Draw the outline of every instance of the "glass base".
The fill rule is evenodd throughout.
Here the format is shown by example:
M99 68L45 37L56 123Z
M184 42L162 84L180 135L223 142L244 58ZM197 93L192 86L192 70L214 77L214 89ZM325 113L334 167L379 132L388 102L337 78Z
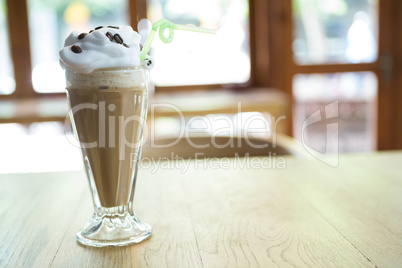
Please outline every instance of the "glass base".
M96 247L119 246L124 246L141 242L151 236L152 232L152 228L149 224L143 223L138 219L134 213L126 212L122 214L116 213L107 213L113 211L117 211L117 208L108 208L103 210L102 215L94 214L93 218L89 221L85 228L77 233L77 241L82 244L88 246Z

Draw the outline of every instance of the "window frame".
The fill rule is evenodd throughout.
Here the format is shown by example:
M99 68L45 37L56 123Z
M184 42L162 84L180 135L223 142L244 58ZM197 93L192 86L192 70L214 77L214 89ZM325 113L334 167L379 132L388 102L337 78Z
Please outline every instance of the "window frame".
M9 32L11 57L13 62L14 76L16 84L15 91L7 95L0 95L0 100L5 99L19 99L44 98L60 97L65 96L65 93L38 93L33 88L31 75L32 71L31 54L29 38L28 5L26 0L6 0L8 12L7 17ZM262 42L254 42L255 36L261 35L267 37L267 33L261 33L261 30L254 31L255 20L254 13L263 11L267 9L266 1L261 1L249 0L249 6L250 54L250 79L246 83L240 84L217 84L195 85L173 86L163 86L165 87L156 86L156 92L188 91L201 90L218 90L242 88L249 88L263 85L268 86L265 80L263 83L255 83L255 77L264 77L258 81L266 79L266 74L260 75L256 70L268 69L268 65L261 69L261 65L267 65L267 60L260 56L259 66L255 66L259 62L255 60L255 46L260 44L258 50L261 54L268 55L268 49L261 45ZM127 0L130 23L134 30L137 30L137 23L139 19L147 17L146 0ZM267 20L265 14L260 14L259 24L267 25ZM266 7L261 10L261 6Z
M377 105L377 150L402 149L402 106L397 104L402 103L402 37L393 33L401 32L402 26L402 1L384 0L379 0L379 5L378 22L379 26L378 47L378 57L376 61L371 63L345 64L321 64L299 65L294 61L292 48L293 34L293 25L292 0L282 0L280 1L269 1L269 8L272 10L268 13L270 25L275 28L275 39L271 34L270 43L274 42L278 43L276 47L271 47L270 53L274 53L275 59L270 61L271 65L271 74L270 85L279 88L292 96L292 86L293 76L300 73L304 74L317 73L336 73L366 71L371 71L377 76L378 80ZM294 106L290 105L291 113L288 128L293 134L293 122L292 117ZM278 66L278 71L276 75L273 66ZM282 62L277 58L282 55Z
M28 21L27 4L25 0L6 0L6 4L8 13L6 14L8 23L11 58L13 63L14 77L16 85L14 92L8 95L0 95L0 99L30 98L36 95L34 90L33 90L31 78L31 64Z

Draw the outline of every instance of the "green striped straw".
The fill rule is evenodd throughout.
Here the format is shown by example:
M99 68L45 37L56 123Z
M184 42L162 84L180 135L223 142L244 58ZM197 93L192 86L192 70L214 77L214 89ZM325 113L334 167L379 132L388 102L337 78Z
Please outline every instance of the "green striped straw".
M140 60L143 61L148 53L152 42L155 35L159 27L159 37L163 43L168 43L172 42L174 35L174 29L188 31L204 33L215 34L216 30L207 29L198 27L175 24L165 19L161 19L152 25L152 29L146 41L140 54ZM164 35L166 29L168 29L169 33L167 37Z

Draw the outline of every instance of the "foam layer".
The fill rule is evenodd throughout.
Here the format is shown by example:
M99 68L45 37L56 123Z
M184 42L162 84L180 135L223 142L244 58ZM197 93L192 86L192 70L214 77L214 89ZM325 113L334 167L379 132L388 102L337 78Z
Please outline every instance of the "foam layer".
M144 67L135 67L137 68L117 69L104 69L93 71L92 73L86 74L78 73L70 69L66 69L66 79L68 84L67 87L69 88L80 89L84 90L87 89L99 89L106 90L127 89L146 90L148 85L148 70Z

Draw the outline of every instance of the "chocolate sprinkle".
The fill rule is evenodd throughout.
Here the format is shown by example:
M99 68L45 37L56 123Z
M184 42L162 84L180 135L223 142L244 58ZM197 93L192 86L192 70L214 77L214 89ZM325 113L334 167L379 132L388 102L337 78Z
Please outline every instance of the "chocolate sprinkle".
M128 48L130 47L125 43L123 43L123 47L124 45L127 49Z
M147 66L149 66L153 63L151 62L153 61L149 60L148 59Z
M122 44L123 42L123 40L119 34L115 34L114 37L114 39L117 43Z
M95 30L91 30L90 29L89 34L93 32Z
M107 26L107 28L119 29L119 27L117 26Z
M81 53L82 51L82 50L79 46L75 45L74 44L71 48L71 50L75 53Z
M103 26L99 26L94 29L97 30L103 28Z
M106 35L109 39L111 41L113 41L113 34L111 32L107 32Z
M87 34L88 33L81 33L78 37L79 40L83 39Z

